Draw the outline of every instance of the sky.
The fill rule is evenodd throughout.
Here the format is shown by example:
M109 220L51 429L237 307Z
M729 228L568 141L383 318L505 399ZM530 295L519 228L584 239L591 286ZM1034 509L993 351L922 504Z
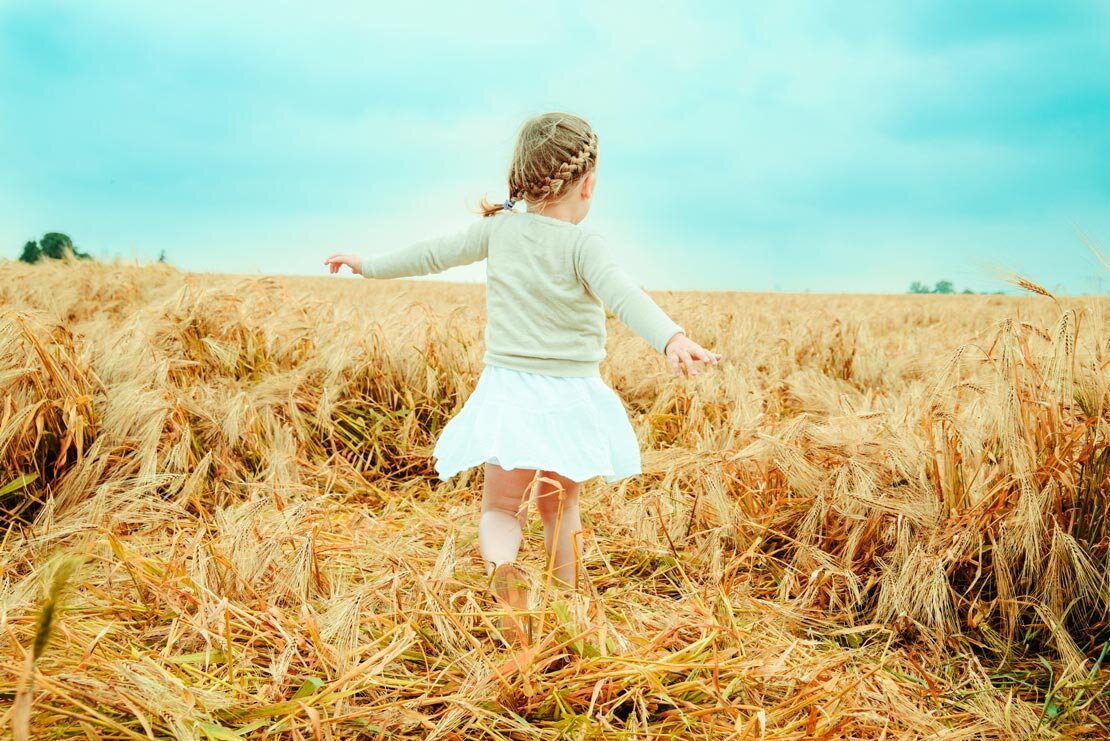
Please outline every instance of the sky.
M599 134L600 156L594 208L584 225L603 233L623 267L645 287L659 289L904 292L914 280L994 292L1013 271L1064 293L1110 292L1110 276L1085 245L1110 246L1110 3L1075 1L692 3L523 3L209 2L175 3L0 0L0 258L17 258L25 241L60 230L95 257L168 261L187 271L326 275L323 259L334 251L376 255L467 226L482 195L500 202L516 130L531 114L560 109L587 117ZM480 263L446 272L439 278L481 281L485 268Z

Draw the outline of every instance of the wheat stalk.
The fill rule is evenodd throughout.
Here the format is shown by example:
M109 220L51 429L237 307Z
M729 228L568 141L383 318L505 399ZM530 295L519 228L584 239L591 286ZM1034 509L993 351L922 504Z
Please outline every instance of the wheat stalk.
M544 585L545 535L535 516L527 523L520 560L532 586L529 652L506 654L474 536L483 483L479 468L439 482L430 455L438 434L471 394L483 364L481 286L187 274L165 266L0 264L0 297L22 320L0 320L0 496L11 517L0 538L0 624L14 640L0 643L0 670L19 686L7 723L23 736L184 737L542 737L825 738L1090 736L1110 711L1096 636L1106 630L1109 444L1102 414L1110 382L1092 300L1077 297L1067 312L1037 296L982 296L927 304L903 297L671 293L657 297L662 307L731 359L693 382L674 380L626 327L612 322L603 379L619 393L642 449L642 474L613 484L594 479L583 488L582 589ZM56 553L83 553L81 610L68 613L58 641L63 575ZM44 575L50 585L41 606L34 601Z
M32 644L27 654L19 680L19 687L11 710L11 728L15 741L30 741L30 716L33 702L35 669L39 660L44 653L52 635L61 607L61 598L63 590L71 577L82 562L82 558L74 556L65 556L58 561L52 576L45 601L37 612Z

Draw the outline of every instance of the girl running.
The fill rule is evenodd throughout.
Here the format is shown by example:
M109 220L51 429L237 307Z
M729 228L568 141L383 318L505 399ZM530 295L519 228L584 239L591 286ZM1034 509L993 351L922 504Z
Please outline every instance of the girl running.
M508 199L500 205L482 201L483 217L456 234L423 241L392 253L369 257L336 252L324 261L333 274L345 265L365 277L383 279L423 275L487 259L485 363L474 390L457 415L445 427L434 448L438 476L445 481L463 469L485 465L484 491L478 528L479 547L498 598L517 610L527 606L527 590L516 562L533 487L544 528L550 569L566 585L578 585L582 527L578 502L581 483L599 474L612 482L640 472L640 448L621 400L599 375L599 362L605 357L605 306L668 360L675 375L696 373L695 360L715 365L722 357L696 344L611 260L601 237L578 226L590 211L596 180L598 137L586 120L567 113L547 113L526 121L520 130L508 175ZM524 200L527 211L513 208Z

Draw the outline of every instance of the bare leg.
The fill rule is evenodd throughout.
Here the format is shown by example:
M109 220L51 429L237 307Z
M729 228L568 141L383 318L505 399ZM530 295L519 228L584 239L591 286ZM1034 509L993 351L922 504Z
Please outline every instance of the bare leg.
M527 521L529 495L538 471L526 469L506 470L497 465L487 463L479 528L479 547L492 581L491 586L499 601L509 608L510 612L501 618L500 625L514 645L527 647L529 640L528 619L517 615L513 611L527 608L528 592L523 573L515 563L522 537L522 527Z
M478 532L481 555L486 562L487 572L492 572L496 565L516 560L521 542L523 525L527 522L528 495L536 474L536 470L522 469L505 470L498 465L487 463L485 467L485 481Z
M582 529L579 507L580 484L551 471L542 471L541 476L554 482L540 481L537 496L537 506L544 524L546 546L554 574L557 578L572 588L578 585L579 563L583 548Z

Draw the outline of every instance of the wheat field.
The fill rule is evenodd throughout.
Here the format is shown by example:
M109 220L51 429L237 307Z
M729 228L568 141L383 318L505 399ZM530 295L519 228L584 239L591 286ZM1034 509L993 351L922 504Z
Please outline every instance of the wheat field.
M1106 307L1097 300L1050 296L860 296L673 292L654 296L695 340L725 355L721 365L689 379L673 378L661 356L612 318L604 377L623 399L643 448L643 474L611 485L597 478L583 490L585 584L559 592L545 576L542 527L533 515L521 555L532 582L534 643L521 660L502 637L475 540L481 471L439 482L429 457L437 434L465 400L481 371L483 294L478 285L184 273L165 264L0 264L0 707L3 732L17 739L749 738L753 739L1106 737L1110 720L1107 437L1110 347Z

